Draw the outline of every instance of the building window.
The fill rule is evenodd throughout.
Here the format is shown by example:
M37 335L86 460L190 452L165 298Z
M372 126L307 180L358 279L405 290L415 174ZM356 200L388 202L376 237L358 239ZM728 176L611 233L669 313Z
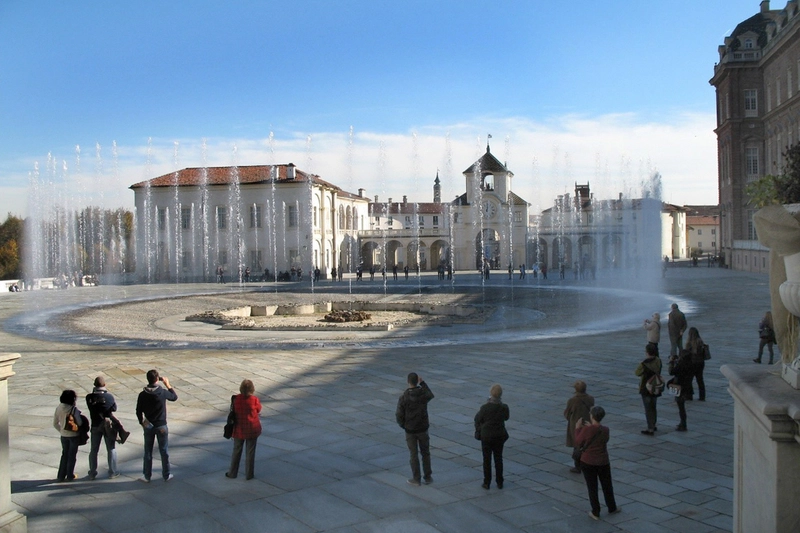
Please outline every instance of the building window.
M792 77L791 68L787 68L787 100L791 98L792 96L792 88L793 90L792 83Z
M262 250L250 250L250 267L253 272L261 272L262 268Z
M758 147L749 147L745 149L746 165L746 169L747 175L749 179L753 179L758 176L759 172L758 155Z
M216 208L217 226L217 230L226 230L228 225L227 217L228 215L227 207L219 206Z
M439 217L435 215L433 217L433 226L438 226L439 224Z
M702 241L698 241L698 246L697 246L699 250L702 250L702 245L703 247Z
M697 231L697 235L699 236L702 235L702 229L698 229Z
M454 213L453 215L453 219L454 223L459 223L460 215L460 213Z
M317 227L318 223L318 209L315 205L313 208L313 227Z
M298 224L298 219L297 206L289 205L287 208L287 223L289 227L296 227Z
M711 246L712 248L716 249L716 242L714 241L712 241Z
M410 227L411 225L411 217L409 216L405 216L405 223L406 227Z
M181 207L181 227L183 230L187 230L191 228L191 208L187 207Z
M418 218L419 227L424 225L424 217L420 215Z
M758 116L757 95L757 90L755 89L744 90L744 95L745 117L753 117Z
M393 218L394 217L390 216L388 218L388 226L392 226L393 224Z
M744 40L744 48L747 49L752 49L753 47L753 43L752 39L748 39L750 38Z
M524 221L522 219L522 212L520 211L514 211L514 222L518 222L517 223Z
M218 254L218 262L220 266L224 266L228 264L228 254L227 250L220 250Z
M717 229L713 228L711 230L711 235L716 235L716 230Z
M776 79L776 107L780 105L781 103L781 86L779 77L777 78Z
M767 87L767 112L770 112L772 108L772 94L771 87L769 84Z
M157 226L159 231L164 231L166 227L166 208L159 207L157 210Z
M190 251L183 251L182 253L181 262L182 270L187 271L191 270L192 264L192 255Z
M375 225L380 225L380 217L378 216L376 216L374 222Z
M262 228L262 205L250 205L250 228Z

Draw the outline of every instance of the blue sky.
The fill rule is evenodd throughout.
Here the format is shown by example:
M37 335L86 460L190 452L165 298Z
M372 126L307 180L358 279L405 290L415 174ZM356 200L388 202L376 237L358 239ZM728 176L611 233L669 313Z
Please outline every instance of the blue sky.
M429 202L429 182L438 170L446 174L445 199L464 189L460 173L481 155L488 133L493 134L492 151L516 173L514 187L535 206L548 207L553 195L570 189L576 181L598 183L598 194L611 195L617 189L636 194L637 183L654 170L662 174L665 201L681 204L716 203L715 100L709 81L720 45L737 23L759 12L758 0L672 0L668 2L592 1L376 1L243 1L31 2L4 0L0 6L0 210L24 215L25 189L35 166L55 181L77 181L83 187L108 187L104 202L133 205L129 184L183 167L208 165L294 163L350 190L364 186L370 194ZM774 10L786 6L773 0Z

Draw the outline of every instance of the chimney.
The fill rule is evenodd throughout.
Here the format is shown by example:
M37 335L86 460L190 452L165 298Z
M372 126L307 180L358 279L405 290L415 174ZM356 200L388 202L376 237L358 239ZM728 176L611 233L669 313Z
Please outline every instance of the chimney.
M295 167L296 168L294 164L291 163L287 165L287 180L294 180L296 175L295 171Z
M770 9L770 1L768 0L763 0L760 5L761 10L760 11L762 14L768 12Z
M363 188L359 188L358 191L358 196L362 198L363 198L365 193L365 189Z
M374 197L374 201L375 203L379 203L379 195L376 194Z
M407 204L407 195L403 195L403 204Z
M390 204L392 203L392 199L390 196L388 199L388 202L386 203Z

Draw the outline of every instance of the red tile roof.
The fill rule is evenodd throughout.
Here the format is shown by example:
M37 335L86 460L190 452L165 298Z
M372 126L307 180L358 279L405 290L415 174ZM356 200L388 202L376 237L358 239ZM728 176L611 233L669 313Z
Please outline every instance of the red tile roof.
M232 183L236 175L240 184L272 183L274 173L273 168L277 169L277 178L276 183L306 183L310 180L317 185L334 190L341 191L342 189L322 179L316 175L303 172L290 163L285 165L264 165L227 167L187 168L131 185L131 189L143 188L148 184L153 187L190 186L202 186L204 181L208 185L228 185ZM294 170L294 179L289 178L290 168Z

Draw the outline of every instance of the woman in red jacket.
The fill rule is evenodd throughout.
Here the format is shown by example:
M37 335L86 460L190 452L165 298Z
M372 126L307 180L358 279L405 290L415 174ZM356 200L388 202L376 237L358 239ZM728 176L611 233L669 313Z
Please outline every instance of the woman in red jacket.
M605 414L604 408L595 405L590 411L590 423L580 419L576 425L575 446L583 450L580 459L580 464L587 486L591 507L589 516L595 520L599 520L600 514L600 507L598 495L598 479L599 479L609 514L617 513L620 509L616 504L614 497L609 458L607 448L610 433L608 428L599 424Z
M251 380L245 379L240 386L240 394L233 397L232 402L236 420L232 435L234 442L230 468L225 475L229 478L237 478L239 465L244 444L247 443L245 464L246 474L246 480L254 478L254 462L257 439L260 435L262 430L259 414L262 407L260 401L254 394L254 386Z

